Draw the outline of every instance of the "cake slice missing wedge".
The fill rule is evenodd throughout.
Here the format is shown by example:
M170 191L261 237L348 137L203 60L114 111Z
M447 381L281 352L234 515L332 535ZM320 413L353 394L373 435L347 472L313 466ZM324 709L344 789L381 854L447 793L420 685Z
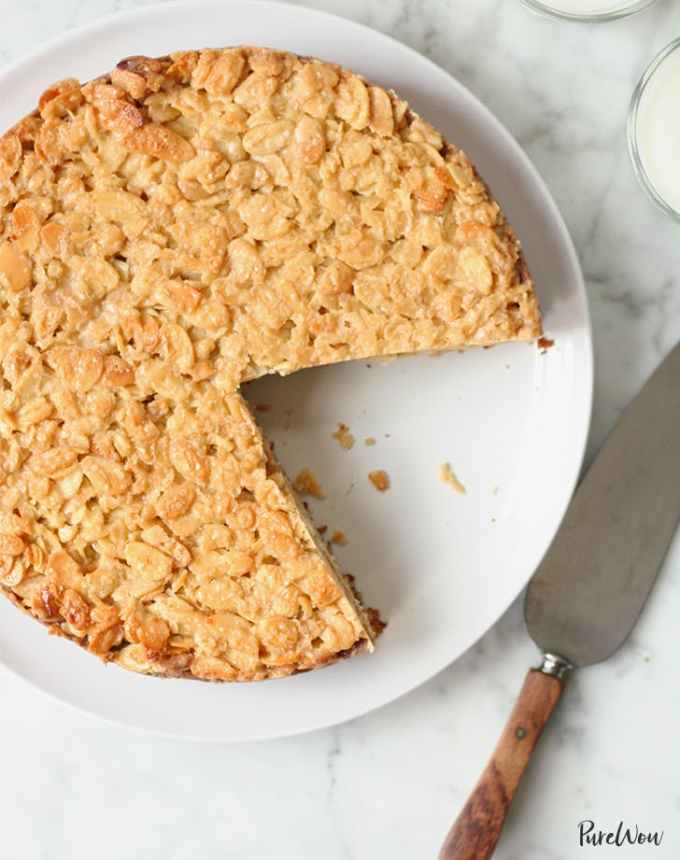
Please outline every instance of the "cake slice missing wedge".
M5 593L35 617L99 655L134 671L222 680L256 680L316 668L371 644L381 624L364 612L301 509L237 389L250 378L345 360L529 340L541 334L538 304L518 241L469 160L395 95L336 65L263 48L243 48L182 52L163 59L128 58L110 76L82 85L69 78L45 91L37 111L0 138L0 360L4 381L2 413L8 432L0 442L0 582Z

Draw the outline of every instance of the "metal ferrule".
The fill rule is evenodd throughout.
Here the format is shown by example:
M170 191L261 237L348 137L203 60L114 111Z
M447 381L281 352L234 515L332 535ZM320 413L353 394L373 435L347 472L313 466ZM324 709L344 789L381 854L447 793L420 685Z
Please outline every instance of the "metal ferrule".
M537 668L544 674L549 675L561 680L565 678L570 671L574 668L572 664L564 658L558 655L550 653L543 654L542 664Z

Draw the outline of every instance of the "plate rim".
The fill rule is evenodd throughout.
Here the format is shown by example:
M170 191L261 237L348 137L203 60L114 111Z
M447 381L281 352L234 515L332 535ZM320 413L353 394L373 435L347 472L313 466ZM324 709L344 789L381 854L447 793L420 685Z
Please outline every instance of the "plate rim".
M0 86L56 51L105 32L112 25L153 17L170 8L186 12L239 4L274 9L285 9L289 14L314 16L331 24L337 22L357 28L369 37L386 43L426 66L436 75L445 75L449 84L474 102L486 121L491 123L507 148L529 173L541 192L542 203L550 210L575 277L576 294L582 309L581 330L584 350L581 356L581 372L585 375L581 387L582 399L578 439L573 445L571 475L562 505L547 543L533 570L529 570L519 589L495 616L461 652L430 671L414 684L390 696L380 703L362 709L354 716L324 719L310 727L306 726L276 732L258 731L220 738L149 727L108 715L61 696L13 666L0 653L0 666L13 676L56 703L87 717L143 735L194 743L245 743L291 737L325 729L354 720L385 707L417 689L444 671L471 650L493 627L525 589L550 547L561 525L582 471L592 419L594 384L594 354L592 322L583 270L573 239L549 187L523 147L485 102L456 77L429 57L389 34L337 13L280 0L172 0L106 15L57 35L0 70Z

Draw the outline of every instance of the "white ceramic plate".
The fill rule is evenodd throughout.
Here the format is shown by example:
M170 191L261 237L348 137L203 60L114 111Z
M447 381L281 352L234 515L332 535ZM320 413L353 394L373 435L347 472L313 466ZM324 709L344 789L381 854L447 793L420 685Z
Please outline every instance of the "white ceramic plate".
M283 680L247 685L222 685L140 677L106 665L67 642L55 638L4 600L0 602L0 658L11 670L60 700L123 725L186 738L222 741L272 738L316 729L357 717L415 688L456 659L490 627L523 588L546 550L562 518L580 468L589 423L592 383L590 328L582 276L570 238L552 200L532 165L505 129L463 86L422 56L387 37L352 22L312 10L275 3L217 1L158 6L119 16L66 36L1 75L0 129L32 109L45 86L61 77L79 76L83 81L109 70L120 58L134 54L160 55L176 49L245 43L269 45L337 61L398 92L454 142L470 153L506 210L524 244L545 313L546 331L557 343L544 355L533 345L513 345L447 356L405 358L381 367L360 363L308 371L286 379L268 379L251 385L247 394L251 401L273 404L271 412L259 413L289 474L306 464L316 472L328 497L313 506L316 522L346 532L350 544L337 550L339 561L356 575L367 604L378 607L389 624L373 655L363 655L320 671ZM448 460L468 490L464 497L440 482L437 470ZM393 489L380 496L367 481L367 472L378 467L389 471ZM349 424L358 441L347 453L330 436L339 420ZM365 436L376 437L375 447L364 446Z

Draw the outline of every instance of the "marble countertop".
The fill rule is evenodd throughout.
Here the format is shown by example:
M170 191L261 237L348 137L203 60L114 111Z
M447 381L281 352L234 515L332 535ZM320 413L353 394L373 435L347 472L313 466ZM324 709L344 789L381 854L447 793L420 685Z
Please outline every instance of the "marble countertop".
M69 860L73 858L179 860L191 857L249 860L362 860L366 858L434 858L443 836L490 754L527 668L536 661L536 651L523 628L520 600L467 655L416 692L349 725L283 741L227 747L175 743L121 730L64 709L0 669L1 860ZM633 177L625 146L625 113L636 80L654 52L680 33L680 3L661 0L650 10L626 21L594 27L540 19L512 0L323 0L309 4L355 18L418 49L458 77L498 115L529 153L549 185L573 234L585 271L594 326L596 358L595 409L589 452L594 452L628 400L680 335L680 245L677 227L652 208ZM680 856L680 789L677 782L677 727L680 709L675 620L680 606L680 543L678 539L642 619L629 642L611 662L577 673L522 787L497 856L500 860L564 860L608 850L618 857L650 856L668 859ZM0 67L61 32L119 10L148 5L141 0L0 0ZM599 829L615 830L620 820L646 831L666 831L661 847L579 848L578 822L591 818Z

